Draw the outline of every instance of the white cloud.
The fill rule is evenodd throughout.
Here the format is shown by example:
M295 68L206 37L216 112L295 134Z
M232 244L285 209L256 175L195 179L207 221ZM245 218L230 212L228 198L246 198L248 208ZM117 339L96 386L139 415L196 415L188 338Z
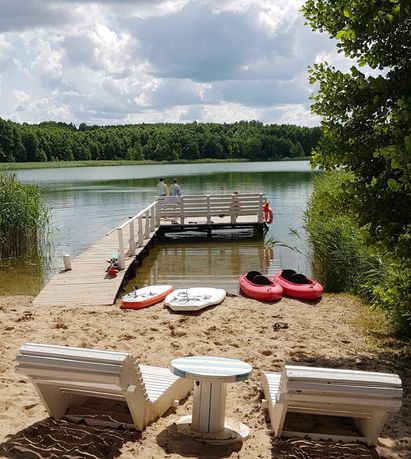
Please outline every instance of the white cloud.
M32 122L37 123L46 120L56 120L70 122L71 120L71 114L68 108L65 106L57 104L53 98L38 98L34 100L31 96L23 91L15 90L13 92L16 102L16 103L13 107L13 112L15 113L14 120L20 122Z
M242 119L260 119L265 122L292 122L298 124L314 123L308 112L309 87L305 68L320 56L340 60L344 58L336 55L334 43L326 37L310 31L299 12L302 0L183 0L95 0L32 0L24 3L10 0L0 0L0 69L2 73L2 102L0 116L31 122L53 119L62 121L111 124L143 121L148 122L167 121L184 122L196 119L200 121L234 121Z

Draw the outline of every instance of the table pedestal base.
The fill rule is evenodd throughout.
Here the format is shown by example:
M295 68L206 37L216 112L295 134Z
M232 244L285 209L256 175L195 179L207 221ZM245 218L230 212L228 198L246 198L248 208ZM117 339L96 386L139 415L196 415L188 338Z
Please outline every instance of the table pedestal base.
M244 424L231 418L225 418L224 429L219 432L202 432L192 429L191 425L192 417L191 415L181 417L180 419L171 421L169 425L177 424L177 428L180 433L193 439L206 442L212 444L226 444L245 441L248 437L251 430Z

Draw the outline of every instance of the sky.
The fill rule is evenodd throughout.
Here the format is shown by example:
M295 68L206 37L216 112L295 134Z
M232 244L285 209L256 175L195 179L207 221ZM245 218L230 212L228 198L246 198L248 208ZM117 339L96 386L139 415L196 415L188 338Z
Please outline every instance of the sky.
M139 123L178 122L233 122L241 120L258 120L264 123L283 123L311 126L319 125L319 118L311 114L309 96L313 88L308 84L307 66L324 60L341 68L349 66L343 57L337 54L335 42L326 35L311 31L300 11L302 0L102 0L98 1L56 0L0 0L0 117L18 122L36 123L47 120L104 125Z

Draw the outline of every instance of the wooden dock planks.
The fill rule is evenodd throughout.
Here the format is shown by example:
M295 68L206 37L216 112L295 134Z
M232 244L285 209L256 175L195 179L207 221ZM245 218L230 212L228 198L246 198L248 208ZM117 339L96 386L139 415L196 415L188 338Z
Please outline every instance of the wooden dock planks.
M147 245L161 227L165 229L173 227L177 230L181 230L181 225L174 223L172 219L162 219L160 228L150 233L149 238L145 238L141 247L136 248L136 255L125 259L125 269L119 272L116 277L109 276L105 271L108 266L106 260L110 259L112 253L118 250L118 239L116 230L102 238L78 256L71 260L72 270L68 271L62 270L53 276L33 301L33 306L57 306L86 305L97 306L114 304L123 280L129 266ZM256 216L238 216L236 223L231 224L229 215L221 218L215 217L209 225L203 217L188 217L185 222L184 228L204 226L216 229L223 226L236 227L240 228L245 225L261 225Z
M117 231L105 236L93 245L71 261L72 271L61 271L54 275L34 300L33 305L38 306L103 305L111 305L115 303L116 297L128 268L134 260L134 256L125 259L125 269L119 272L116 277L108 275L105 270L108 266L107 260L111 258L112 253L118 250L118 244ZM136 248L136 256L140 253L150 241L157 231L150 233L150 237L144 240L144 246Z

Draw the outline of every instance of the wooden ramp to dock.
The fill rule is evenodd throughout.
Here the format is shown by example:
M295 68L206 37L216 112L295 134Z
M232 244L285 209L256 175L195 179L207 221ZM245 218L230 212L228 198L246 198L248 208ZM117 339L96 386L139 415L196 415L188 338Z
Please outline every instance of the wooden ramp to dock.
M72 269L67 271L61 271L53 276L33 302L33 306L92 305L111 305L115 303L118 292L128 268L134 260L134 256L125 257L125 269L118 272L116 277L108 275L105 270L108 266L107 260L111 258L112 253L118 251L118 237L116 231L105 236L85 251L71 261ZM157 230L149 233L149 238L144 240L144 246L136 248L136 256L140 253L155 234Z
M235 193L230 195L185 196L174 199L160 198L134 216L127 219L85 251L71 261L71 270L63 270L54 275L32 303L36 306L89 305L110 305L114 304L128 269L137 256L143 257L146 249L158 231L186 231L191 229L205 230L211 235L212 229L227 228L240 228L246 226L262 227L264 224L262 207L266 199L265 194L259 193L239 195ZM116 277L108 275L105 270L113 252L119 252L118 265L120 269Z

